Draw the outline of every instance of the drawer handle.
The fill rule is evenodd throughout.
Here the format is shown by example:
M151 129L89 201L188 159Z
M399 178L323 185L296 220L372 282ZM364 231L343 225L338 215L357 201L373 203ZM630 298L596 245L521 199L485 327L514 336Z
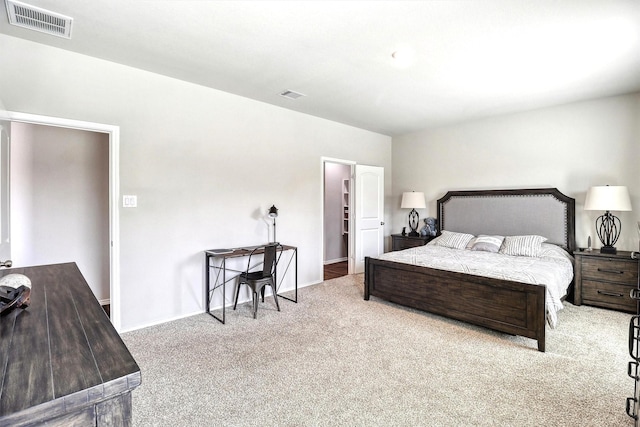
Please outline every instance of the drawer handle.
M628 397L626 401L626 412L629 416L635 420L637 420L638 416L635 412L635 404L638 400L632 397Z
M622 274L624 274L624 272L619 270L613 270L598 268L597 271L605 273Z
M628 376L637 381L640 381L639 371L638 373L639 362L637 361L631 361L629 362L628 363Z
M628 344L629 350L629 355L637 361L640 361L639 349L638 345L640 341L640 315L636 315L631 317L629 328L629 340Z
M624 295L620 293L610 292L598 290L597 293L602 295L616 297L623 297Z

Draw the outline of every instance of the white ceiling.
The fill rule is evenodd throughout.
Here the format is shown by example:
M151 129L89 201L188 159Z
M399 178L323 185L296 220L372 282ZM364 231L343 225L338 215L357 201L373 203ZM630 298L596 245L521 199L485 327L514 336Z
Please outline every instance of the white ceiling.
M162 74L294 110L389 135L404 134L436 126L489 116L611 95L640 91L640 0L343 1L269 1L107 0L23 0L23 2L74 18L71 41L9 25L5 10L0 15L0 33L22 38ZM412 65L401 67L394 63L391 53L404 46L414 51ZM294 101L278 96L286 89L307 95Z

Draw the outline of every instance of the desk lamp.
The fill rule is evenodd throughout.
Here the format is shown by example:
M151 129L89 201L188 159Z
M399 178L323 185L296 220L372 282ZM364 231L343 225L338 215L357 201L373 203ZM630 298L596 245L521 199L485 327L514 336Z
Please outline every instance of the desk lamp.
M274 206L276 205L272 205L268 212L268 216L273 219L273 241L275 244L276 240L276 219L278 215L278 209Z
M415 208L422 209L426 208L425 197L423 192L417 192L413 191L411 192L404 192L402 198L401 204L401 208L411 208L412 209L409 215L409 225L411 229L409 236L419 236L419 233L416 231L418 226L419 216Z
M584 208L584 210L605 210L604 214L597 218L596 223L596 231L600 240L603 245L600 250L601 253L612 254L616 254L617 250L614 246L620 236L621 228L621 223L618 217L614 216L610 211L631 211L631 204L627 187L625 186L595 186L590 188L587 193Z

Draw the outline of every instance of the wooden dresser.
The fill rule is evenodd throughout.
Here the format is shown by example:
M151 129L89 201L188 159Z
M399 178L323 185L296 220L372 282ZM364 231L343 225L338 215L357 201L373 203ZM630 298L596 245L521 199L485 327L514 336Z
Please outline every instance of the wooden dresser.
M0 270L0 277L13 272L26 275L32 281L31 304L27 309L14 309L0 319L0 426L131 426L131 391L141 383L140 369L96 299L75 263L69 263L7 270Z
M575 260L575 284L574 303L578 305L585 304L629 312L636 313L637 309L637 301L630 298L630 291L638 286L638 259L632 259L630 252L620 251L616 254L602 254L596 250L589 252L574 252Z

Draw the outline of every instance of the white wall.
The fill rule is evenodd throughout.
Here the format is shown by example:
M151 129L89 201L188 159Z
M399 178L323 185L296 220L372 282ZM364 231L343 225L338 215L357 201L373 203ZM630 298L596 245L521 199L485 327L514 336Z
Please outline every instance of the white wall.
M578 246L587 246L587 236L591 235L595 247L601 247L594 226L596 217L603 213L583 211L583 206L588 187L596 185L628 185L634 211L617 213L622 222L622 235L616 246L624 250L638 250L638 236L635 223L640 219L640 175L638 168L640 161L640 93L577 103L523 113L508 115L415 133L393 139L393 200L388 203L393 212L393 232L399 232L406 222L406 213L399 208L402 191L414 190L425 192L429 208L420 212L421 218L427 215L436 216L436 201L449 190L556 187L564 193L576 199L576 238Z
M126 330L195 313L204 310L203 249L261 243L267 240L270 221L263 220L267 210L274 203L279 209L277 237L279 241L299 247L299 281L302 286L322 280L322 156L391 168L391 137L377 134L158 75L0 34L0 97L7 110L115 125L120 126L120 194L138 195L138 208L120 209L122 327ZM391 176L389 172L385 183L387 195L391 189Z
M106 134L13 122L11 130L11 240L12 244L11 257L14 267L70 262L76 262L96 297L100 300L109 300L109 138Z

